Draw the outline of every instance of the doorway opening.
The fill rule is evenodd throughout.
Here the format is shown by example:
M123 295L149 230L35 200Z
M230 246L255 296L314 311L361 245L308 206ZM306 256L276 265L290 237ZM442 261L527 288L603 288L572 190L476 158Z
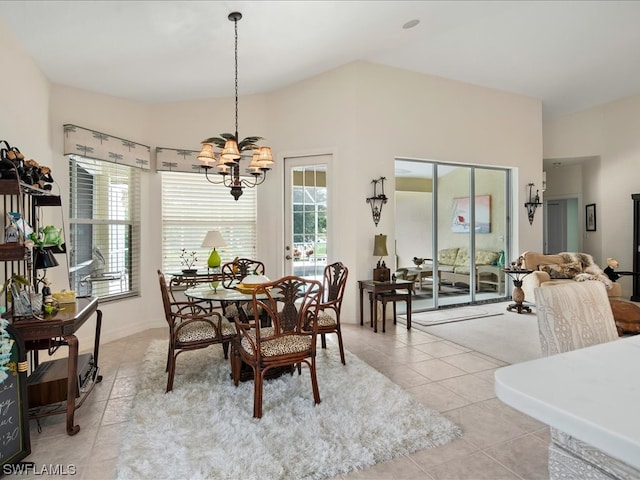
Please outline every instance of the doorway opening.
M544 253L549 254L553 254L561 252L577 251L581 251L580 242L579 229L580 221L580 199L575 197L569 197L565 198L557 198L544 201L545 214L544 227Z
M327 183L328 166L332 155L322 155L318 156L296 157L285 157L285 274L308 278L322 279L330 250L328 212L329 189Z

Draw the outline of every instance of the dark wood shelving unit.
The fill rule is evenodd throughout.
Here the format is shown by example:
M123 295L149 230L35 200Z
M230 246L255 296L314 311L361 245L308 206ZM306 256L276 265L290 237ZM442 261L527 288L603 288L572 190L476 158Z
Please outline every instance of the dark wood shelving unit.
M94 387L103 378L99 375L98 360L102 313L98 308L98 298L78 298L73 304L66 304L53 315L35 312L30 315L18 316L9 311L6 317L24 340L25 346L29 353L29 374L27 378L27 394L28 412L30 419L66 413L67 434L74 435L81 429L74 421L74 413L82 404ZM0 179L0 190L5 216L10 212L19 212L36 233L42 225L38 225L39 207L62 207L61 197L46 190L34 188L15 179ZM28 250L24 243L0 243L0 262L4 262L4 280L18 274L32 277L37 292L36 270L28 272ZM95 317L96 322L93 353L78 355L79 344L75 333L88 320ZM38 353L43 350L54 350L60 347L68 347L68 357L40 362ZM66 254L66 244L57 245L46 245L42 247L58 254Z

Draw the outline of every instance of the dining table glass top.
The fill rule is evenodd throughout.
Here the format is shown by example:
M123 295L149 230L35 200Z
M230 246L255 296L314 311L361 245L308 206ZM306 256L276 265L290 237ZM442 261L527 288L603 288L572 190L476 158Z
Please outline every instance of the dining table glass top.
M187 297L200 300L208 300L226 302L250 301L253 297L253 292L241 291L235 288L224 288L221 284L215 289L208 283L202 283L187 289L184 293ZM267 297L262 295L257 298Z

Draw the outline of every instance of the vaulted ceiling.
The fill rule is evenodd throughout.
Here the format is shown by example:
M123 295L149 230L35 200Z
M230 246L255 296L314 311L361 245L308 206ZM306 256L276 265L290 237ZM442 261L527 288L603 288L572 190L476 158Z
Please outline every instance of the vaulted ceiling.
M232 96L234 89L234 27L227 17L231 11L240 11L244 18L238 23L240 95L270 92L353 61L370 61L542 99L545 119L566 114L639 93L640 63L640 1L204 1L6 1L0 1L0 17L34 59L51 82L149 103ZM4 65L3 74L10 74L10 65Z

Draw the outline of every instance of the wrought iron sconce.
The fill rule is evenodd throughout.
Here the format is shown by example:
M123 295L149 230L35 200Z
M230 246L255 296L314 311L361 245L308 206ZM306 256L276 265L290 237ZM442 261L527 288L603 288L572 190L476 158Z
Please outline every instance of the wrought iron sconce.
M374 222L376 226L378 225L381 215L383 205L386 204L388 199L384 193L384 181L387 179L384 177L379 177L381 178L372 180L373 188L373 196L366 199L366 203L370 204L372 216ZM380 183L382 192L378 195L377 190L378 183Z
M535 185L531 183L528 184L529 190L529 194L528 201L524 205L527 209L529 222L531 226L533 224L535 212L538 207L544 205L540 201L539 190L535 190L537 191L534 197L532 193L532 190Z

